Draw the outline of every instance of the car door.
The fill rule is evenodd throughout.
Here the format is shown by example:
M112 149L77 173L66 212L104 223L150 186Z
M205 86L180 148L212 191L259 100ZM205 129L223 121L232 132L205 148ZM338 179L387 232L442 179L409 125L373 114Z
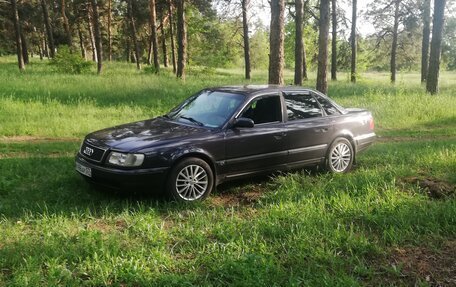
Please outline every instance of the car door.
M310 91L303 90L301 91L285 91L283 95L287 111L287 129L289 149L288 161L289 165L302 165L320 162L325 155L331 139L332 127L330 120L326 117L320 105Z
M238 116L252 119L254 122L254 127L248 128L233 128L227 129L225 133L226 159L224 163L224 172L228 177L256 171L267 170L286 163L287 159L287 135L285 125L283 121L282 103L279 93L262 96L252 99Z

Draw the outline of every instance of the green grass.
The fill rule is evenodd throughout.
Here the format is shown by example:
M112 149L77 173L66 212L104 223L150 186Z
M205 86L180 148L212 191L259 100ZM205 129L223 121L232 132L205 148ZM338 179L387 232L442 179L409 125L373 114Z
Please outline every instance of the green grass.
M343 176L303 170L257 180L222 185L207 201L193 205L180 205L142 194L116 194L94 190L74 172L74 157L83 135L92 130L161 114L198 89L209 86L245 83L240 70L218 70L209 76L191 70L185 83L175 80L167 71L158 76L135 71L134 66L123 63L107 64L104 75L93 74L78 76L62 75L52 72L46 64L35 60L23 74L17 73L14 58L0 58L0 286L307 286L405 285L426 284L426 277L402 276L401 271L386 262L393 249L411 246L426 246L438 250L446 242L456 240L456 198L454 194L440 200L429 198L425 190L414 184L403 184L403 178L421 176L456 184L456 73L442 73L441 95L427 96L419 84L419 74L401 74L395 87L388 83L388 74L365 74L357 85L349 84L341 72L339 82L330 82L329 94L343 105L369 108L374 112L378 133L384 138L359 157L356 170ZM250 204L235 200L240 196L260 190L260 197ZM254 71L252 83L265 83L265 71ZM286 72L287 83L293 74Z

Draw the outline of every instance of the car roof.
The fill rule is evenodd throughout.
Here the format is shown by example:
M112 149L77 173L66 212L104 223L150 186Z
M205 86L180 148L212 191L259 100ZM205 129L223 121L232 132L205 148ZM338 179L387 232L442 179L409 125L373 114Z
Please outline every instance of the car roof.
M213 87L208 90L217 91L231 93L243 94L247 96L255 96L255 95L268 93L288 91L314 91L313 89L304 87L296 86L291 86L269 85L242 85L244 86L238 85L240 86L229 86Z

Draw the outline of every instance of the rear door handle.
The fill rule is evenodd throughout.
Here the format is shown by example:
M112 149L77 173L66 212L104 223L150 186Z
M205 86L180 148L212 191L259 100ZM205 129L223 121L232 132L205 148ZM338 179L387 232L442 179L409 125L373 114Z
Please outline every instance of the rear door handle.
M322 132L323 133L328 132L329 129L327 128L318 128L317 127L316 132Z

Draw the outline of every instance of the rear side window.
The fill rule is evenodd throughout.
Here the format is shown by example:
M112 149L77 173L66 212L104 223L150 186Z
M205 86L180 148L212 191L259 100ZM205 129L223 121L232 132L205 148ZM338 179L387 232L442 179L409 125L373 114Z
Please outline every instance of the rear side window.
M318 95L315 95L315 96L322 107L325 111L327 115L340 115L341 113L338 109L333 106L327 99Z
M242 113L241 117L249 118L253 120L255 124L258 124L282 121L281 104L280 97L278 96L269 96L252 101L247 109Z
M317 117L322 117L322 111L320 107L315 98L310 95L289 93L291 94L285 94L284 96L287 109L288 120L290 121L303 119Z

